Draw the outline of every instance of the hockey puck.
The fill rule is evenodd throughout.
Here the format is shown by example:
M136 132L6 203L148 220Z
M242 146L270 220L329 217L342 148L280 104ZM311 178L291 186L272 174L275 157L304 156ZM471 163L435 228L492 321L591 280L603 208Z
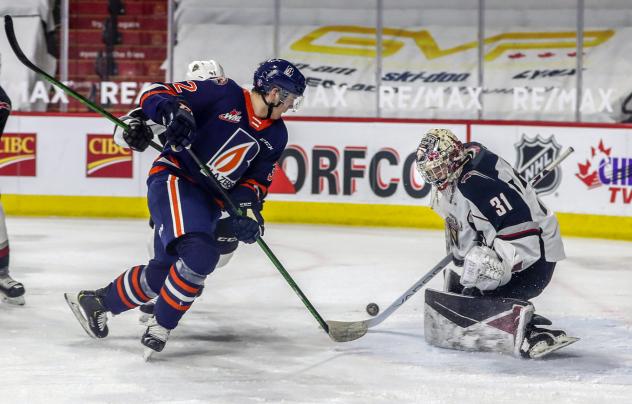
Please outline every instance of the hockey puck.
M379 312L379 306L375 303L369 303L366 307L366 312L371 316L376 316Z

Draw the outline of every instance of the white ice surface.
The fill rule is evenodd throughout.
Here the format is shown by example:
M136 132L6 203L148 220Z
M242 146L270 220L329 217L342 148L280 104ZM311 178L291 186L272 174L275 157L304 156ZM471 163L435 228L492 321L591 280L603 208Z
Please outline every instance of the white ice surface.
M581 341L542 361L527 361L497 354L456 352L428 346L423 339L423 292L411 299L389 319L355 342L336 344L328 338L257 245L241 246L232 262L208 277L205 291L172 334L165 350L150 363L143 363L137 310L110 319L110 336L104 340L89 339L64 303L63 292L102 287L131 265L145 262L146 221L8 218L12 274L27 287L27 305L19 308L0 303L0 403L321 403L632 403L632 243L566 238L567 260L559 264L554 279L543 295L535 299L536 310ZM324 318L332 320L357 320L366 318L365 305L373 300L384 309L443 256L443 232L269 224L264 238ZM440 288L440 275L429 286Z

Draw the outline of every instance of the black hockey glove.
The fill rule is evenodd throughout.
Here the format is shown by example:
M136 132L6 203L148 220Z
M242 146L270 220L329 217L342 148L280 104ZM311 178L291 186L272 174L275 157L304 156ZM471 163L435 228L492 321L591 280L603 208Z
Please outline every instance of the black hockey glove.
M263 207L263 201L258 201L258 195L248 187L238 185L230 194L231 199L236 206L239 207L245 217L241 218L232 217L232 224L235 235L239 240L247 243L251 243L255 242L258 236L263 236L265 228L263 216L260 214ZM249 223L248 225L252 237L248 237L241 238L237 231L238 226L245 227L244 220L241 219L248 219ZM241 234L244 236L248 236L248 234ZM243 239L248 238L248 240Z
M153 133L149 127L141 120L133 118L125 122L130 126L128 130L123 132L123 138L132 150L140 152L146 150L150 142L153 138Z
M246 216L236 215L231 217L231 223L232 229L237 239L246 243L249 244L256 242L256 239L261 236L261 229L257 221Z
M166 126L165 137L167 141L165 147L170 146L175 151L180 151L190 145L194 137L196 129L196 123L190 108L185 104L176 100L169 99L162 102L158 105L158 114L160 115L161 123Z

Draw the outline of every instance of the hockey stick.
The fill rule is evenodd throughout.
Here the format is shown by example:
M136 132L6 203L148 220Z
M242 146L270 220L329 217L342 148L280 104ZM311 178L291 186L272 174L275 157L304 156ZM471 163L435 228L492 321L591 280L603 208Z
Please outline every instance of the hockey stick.
M445 257L420 279L398 298L384 311L377 316L373 318L366 320L354 322L328 321L329 327L329 334L331 338L339 342L345 342L357 339L365 335L368 331L368 329L380 324L432 279L453 259L451 253ZM535 186L550 173L565 159L575 150L570 146L566 151L561 154L530 181L531 186Z
M24 54L19 45L14 31L12 17L6 14L5 19L5 30L9 43L17 58L27 67L40 75L50 83L62 89L63 91L79 101L90 109L100 114L124 130L128 130L129 126L106 110L102 108L48 74L29 60ZM258 236L257 243L265 253L290 286L299 297L308 310L327 334L335 340L329 333L329 326L308 299L262 238ZM200 161L193 151L187 148L187 152L203 172L208 179L208 183L219 193L226 204L231 215L242 215L241 211L232 201L224 189L218 184L216 179L209 171L207 166ZM150 146L161 153L163 147L152 141L150 142Z

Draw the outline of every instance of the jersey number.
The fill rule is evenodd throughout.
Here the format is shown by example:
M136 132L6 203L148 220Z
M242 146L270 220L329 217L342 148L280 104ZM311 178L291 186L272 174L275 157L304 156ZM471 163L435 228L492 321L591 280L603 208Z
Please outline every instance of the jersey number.
M496 210L497 215L500 216L506 215L507 211L511 211L513 208L503 193L499 193L501 194L490 199L490 203Z
M195 92L197 89L197 85L195 82L191 81L187 81L185 82L179 82L173 83L173 88L175 89L177 93L182 93L183 89L189 92Z

